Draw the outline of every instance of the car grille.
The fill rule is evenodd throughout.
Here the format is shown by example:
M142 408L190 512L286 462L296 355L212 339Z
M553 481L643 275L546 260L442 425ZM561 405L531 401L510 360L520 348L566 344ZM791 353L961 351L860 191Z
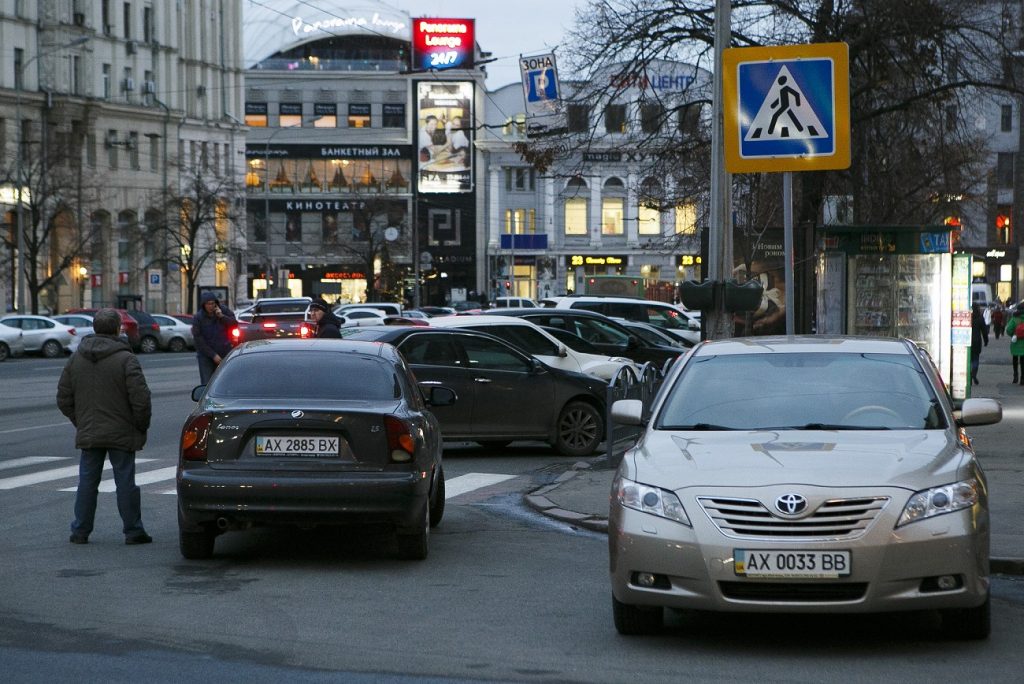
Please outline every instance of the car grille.
M759 501L750 499L699 497L699 502L708 516L721 531L728 536L752 538L841 538L848 539L860 536L889 501L889 497L870 497L828 500L824 502L808 516L797 519L789 519L778 517Z
M867 583L791 583L722 581L718 583L723 597L736 600L800 602L808 603L820 602L856 601L862 599L866 593Z

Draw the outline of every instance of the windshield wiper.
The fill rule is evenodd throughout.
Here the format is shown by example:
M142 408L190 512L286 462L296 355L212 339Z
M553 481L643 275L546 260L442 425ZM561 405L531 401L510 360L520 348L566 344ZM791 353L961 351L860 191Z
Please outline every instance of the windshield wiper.
M892 428L880 426L867 426L813 422L800 425L781 426L757 428L763 430L888 430Z
M710 431L729 431L736 430L737 428L714 424L706 423L695 423L697 424L683 425L668 425L662 426L662 429L675 430Z

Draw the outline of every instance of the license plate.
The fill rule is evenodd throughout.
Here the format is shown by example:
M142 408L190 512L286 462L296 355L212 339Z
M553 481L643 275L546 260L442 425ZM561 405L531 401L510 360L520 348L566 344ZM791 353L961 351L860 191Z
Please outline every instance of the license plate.
M851 557L849 551L806 551L784 550L755 550L733 549L735 575L751 578L799 578L828 579L849 576L851 568Z
M256 456L263 456L326 457L339 457L339 437L261 436L257 436L255 442Z

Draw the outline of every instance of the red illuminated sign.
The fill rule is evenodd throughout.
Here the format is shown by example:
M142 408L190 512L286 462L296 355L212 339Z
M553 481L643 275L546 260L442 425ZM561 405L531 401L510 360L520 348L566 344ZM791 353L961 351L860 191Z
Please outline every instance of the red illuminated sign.
M413 19L412 39L414 64L418 69L431 70L440 70L456 68L471 68L474 63L475 36L474 19L421 18Z

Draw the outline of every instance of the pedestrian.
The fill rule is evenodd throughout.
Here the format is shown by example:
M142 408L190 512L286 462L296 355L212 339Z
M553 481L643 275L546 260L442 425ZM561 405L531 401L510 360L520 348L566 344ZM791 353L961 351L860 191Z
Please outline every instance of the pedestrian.
M313 301L309 306L310 314L316 326L316 338L341 338L340 329L342 321L334 314L329 304L321 298Z
M997 340L1003 335L1003 328L1006 322L1005 317L1005 310L1002 304L997 300L993 307L991 317L992 317L993 331Z
M1009 336L1011 341L1010 350L1013 367L1013 383L1024 384L1024 336L1020 335L1024 329L1018 330L1019 326L1024 326L1024 304L1018 304L1012 311L1011 315L1006 324L1004 332Z
M226 307L221 305L216 294L211 292L204 292L201 297L199 309L194 318L192 329L200 375L200 385L206 385L216 368L231 349L231 329L238 325L234 313Z
M93 334L83 339L64 367L57 389L57 406L76 428L75 446L80 449L79 479L70 538L72 544L86 544L93 529L99 487L105 458L109 458L115 482L117 507L122 521L126 545L152 543L142 524L140 490L135 481L135 452L143 448L151 419L151 395L139 362L126 340L120 338L121 320L117 310L104 307L93 318Z
M970 354L971 354L971 376L973 384L980 384L978 377L978 372L980 364L980 359L983 343L986 347L989 342L989 333L988 326L985 321L982 305L977 303L972 306L972 338Z

